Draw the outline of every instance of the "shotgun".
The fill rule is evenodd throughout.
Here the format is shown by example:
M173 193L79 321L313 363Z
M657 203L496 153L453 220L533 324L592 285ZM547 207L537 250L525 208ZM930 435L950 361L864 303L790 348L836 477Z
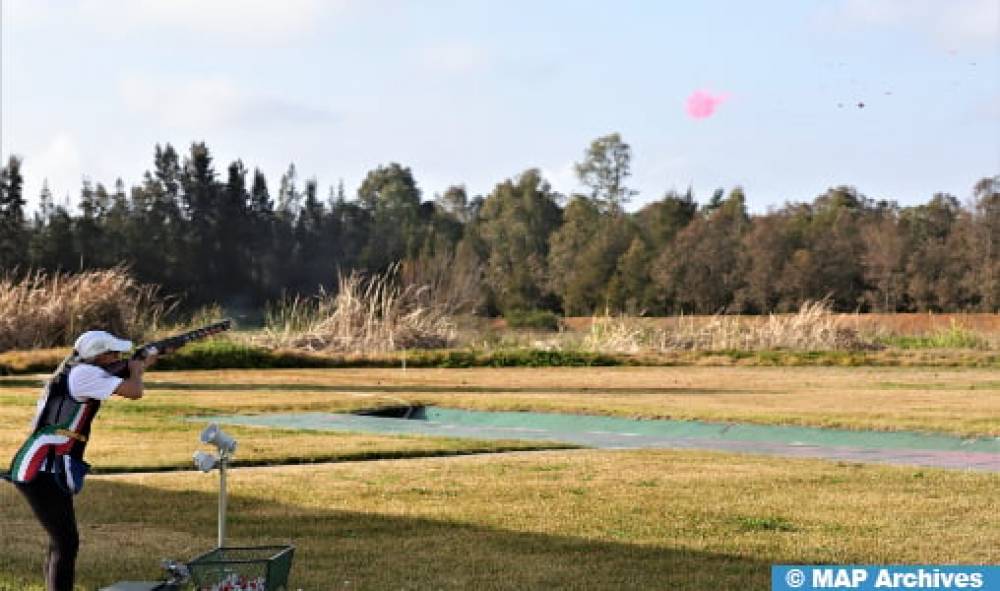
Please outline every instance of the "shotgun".
M167 354L173 352L191 342L203 339L208 337L231 329L232 321L227 319L197 329L139 346L132 355L130 359L144 359L151 354ZM129 376L128 360L123 359L103 367L107 372L126 380Z

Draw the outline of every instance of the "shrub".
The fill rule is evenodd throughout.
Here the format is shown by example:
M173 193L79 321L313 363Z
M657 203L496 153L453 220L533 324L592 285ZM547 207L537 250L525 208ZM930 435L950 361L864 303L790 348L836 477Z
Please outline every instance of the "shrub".
M589 366L612 366L620 364L620 360L612 356L590 352L559 350L522 349L494 351L486 359L484 365L492 367L524 367Z
M156 369L169 370L240 368L268 368L275 367L274 354L261 348L221 339L192 343L173 353L164 356L157 361Z
M558 316L550 311L533 309L531 310L511 310L504 314L508 327L522 329L558 330L560 324Z
M988 348L988 341L977 333L960 325L953 319L949 328L924 335L899 335L887 336L880 339L884 344L904 349L977 349Z

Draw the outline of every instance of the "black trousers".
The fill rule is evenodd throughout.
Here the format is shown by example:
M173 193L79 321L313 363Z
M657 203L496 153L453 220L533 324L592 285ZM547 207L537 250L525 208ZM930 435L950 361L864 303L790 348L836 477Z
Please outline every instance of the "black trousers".
M75 566L79 545L79 537L72 496L58 487L52 474L42 472L37 475L35 479L28 483L17 483L17 487L27 500L37 518L49 536L49 547L43 567L44 575L48 591L72 591L75 575Z

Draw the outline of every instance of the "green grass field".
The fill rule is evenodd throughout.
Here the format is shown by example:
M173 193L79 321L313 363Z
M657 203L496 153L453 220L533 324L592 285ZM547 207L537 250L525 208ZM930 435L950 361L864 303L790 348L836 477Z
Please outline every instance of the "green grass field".
M1000 558L1000 525L996 520L1000 475L685 451L534 450L538 442L495 442L234 427L240 463L294 465L235 468L230 477L229 531L231 544L295 543L292 589L769 589L769 565L776 563L996 563ZM91 477L77 504L83 542L78 568L80 590L124 579L156 578L160 557L189 558L214 546L218 476L192 472L124 473L188 467L202 425L182 419L201 414L346 410L405 402L494 410L528 410L847 427L859 429L913 429L969 435L1000 435L1000 385L993 371L972 369L710 368L638 368L399 370L288 370L149 373L145 400L109 402L96 423L88 459L105 474ZM44 535L12 486L0 485L0 589L37 589ZM34 407L38 387L23 377L0 379L0 455L12 456Z

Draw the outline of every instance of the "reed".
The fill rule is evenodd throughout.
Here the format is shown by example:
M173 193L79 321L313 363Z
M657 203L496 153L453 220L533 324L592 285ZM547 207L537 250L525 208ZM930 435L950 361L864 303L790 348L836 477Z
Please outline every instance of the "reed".
M367 276L358 272L338 276L338 290L333 294L323 291L316 296L307 298L299 296L284 299L268 311L265 333L258 339L266 346L323 352L362 353L381 353L412 348L431 349L448 347L456 341L456 327L453 318L455 303L454 299L439 300L431 285L400 281L398 265L394 265L384 273Z
M786 350L807 351L866 350L878 347L867 342L845 317L834 314L828 301L805 302L798 313L757 317L716 315L706 319L702 317L682 317L670 326L659 327L642 318L606 314L592 320L589 331L582 341L582 347L587 350L606 353L664 352L682 350L713 351L738 351Z
M73 274L67 273L35 271L20 277L8 272L0 276L0 351L20 349L50 348L70 345L81 332L92 329L107 330L134 340L139 340L155 330L163 317L173 307L169 301L159 297L159 287L140 283L130 276L124 266L110 269L89 271Z

